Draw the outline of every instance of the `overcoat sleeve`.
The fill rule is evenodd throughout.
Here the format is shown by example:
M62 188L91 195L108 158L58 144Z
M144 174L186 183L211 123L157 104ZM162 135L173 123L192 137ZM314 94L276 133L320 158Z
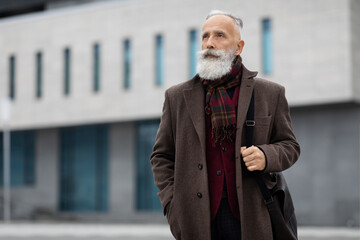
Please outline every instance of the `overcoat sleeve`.
M164 210L164 216L166 213L166 207L173 197L174 183L175 152L175 147L173 133L172 128L170 102L168 95L168 90L165 93L165 98L161 120L157 134L153 151L150 158L155 184L159 189L158 196L161 202L162 206Z
M271 132L270 143L268 144L257 145L265 154L267 163L264 173L275 172L279 172L284 170L288 168L294 164L298 158L300 154L300 147L297 141L293 132L288 104L285 95L285 88L281 86L278 97L277 108L274 116L273 127Z

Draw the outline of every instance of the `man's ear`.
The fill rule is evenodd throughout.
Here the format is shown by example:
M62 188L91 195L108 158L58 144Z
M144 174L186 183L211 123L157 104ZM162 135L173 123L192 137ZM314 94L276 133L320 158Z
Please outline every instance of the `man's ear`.
M243 40L239 40L238 44L237 45L235 54L238 55L240 55L241 54L244 47L245 43Z

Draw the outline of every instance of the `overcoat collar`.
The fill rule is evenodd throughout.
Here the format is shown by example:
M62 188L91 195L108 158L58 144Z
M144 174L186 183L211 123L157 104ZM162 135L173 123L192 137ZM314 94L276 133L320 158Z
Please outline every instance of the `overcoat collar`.
M206 153L205 111L205 95L203 86L198 75L196 75L192 80L193 84L191 88L183 90L185 100L187 109L191 118L195 129L198 135L200 143L201 150L204 157ZM253 72L246 69L244 65L242 65L242 76L238 103L237 124L238 131L236 135L236 149L240 150L242 130L242 125L244 124L248 107L250 102L254 84L253 78L257 75L257 72ZM240 151L236 151L236 158L239 158Z

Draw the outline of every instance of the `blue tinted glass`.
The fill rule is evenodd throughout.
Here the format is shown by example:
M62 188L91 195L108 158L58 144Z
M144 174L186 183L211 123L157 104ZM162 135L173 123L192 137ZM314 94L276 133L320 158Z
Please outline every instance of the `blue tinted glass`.
M9 61L9 98L11 99L15 99L15 74L16 60L15 56L10 56Z
M156 38L156 64L155 68L156 74L156 85L160 86L163 84L164 80L164 53L163 38L161 35L157 35Z
M93 65L94 63L93 70L93 88L94 92L95 92L99 91L100 87L100 45L98 44L94 44L93 49Z
M151 155L158 127L160 122L158 120L154 121L145 121L137 123L137 134L136 138L137 144L137 169L137 198L137 210L146 210L161 211L162 207L159 199L157 195L158 190L154 183L152 169L151 171L151 166L149 163L149 156Z
M189 73L189 77L191 78L196 75L197 71L196 72L197 58L197 52L199 48L199 45L197 40L198 36L197 30L191 30L190 33L190 39L189 64L189 69L190 69Z
M10 169L10 181L12 186L34 185L35 179L35 160L34 162L35 154L35 131L16 131L11 133L10 142L10 162L11 160ZM3 143L2 134L0 134L0 162L1 160L0 169L0 183L3 184Z
M61 154L60 158L61 162L60 167L60 207L61 211L79 211L83 212L92 211L106 211L108 199L108 125L89 125L91 126L73 127L65 128L61 129L60 134Z
M263 70L264 74L271 74L273 70L273 64L272 59L273 55L272 42L271 21L270 19L269 19L264 19L262 22L262 33L263 31L262 38L263 36L262 42Z
M39 51L36 55L36 96L37 98L41 98L42 94L42 53L40 52Z
M128 39L127 38L124 42L124 85L125 89L129 89L131 84L131 49L130 40Z
M64 93L65 95L69 95L70 93L70 67L71 53L69 48L66 48L64 51Z

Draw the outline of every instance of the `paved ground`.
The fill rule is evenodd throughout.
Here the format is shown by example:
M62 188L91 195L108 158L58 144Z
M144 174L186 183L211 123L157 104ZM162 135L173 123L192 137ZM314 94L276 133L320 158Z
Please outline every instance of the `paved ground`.
M74 240L146 240L168 240L172 239L168 226L160 224L95 224L47 223L18 223L4 224L0 224L0 240ZM301 227L299 230L299 240L360 240L360 229L348 228L313 228Z

